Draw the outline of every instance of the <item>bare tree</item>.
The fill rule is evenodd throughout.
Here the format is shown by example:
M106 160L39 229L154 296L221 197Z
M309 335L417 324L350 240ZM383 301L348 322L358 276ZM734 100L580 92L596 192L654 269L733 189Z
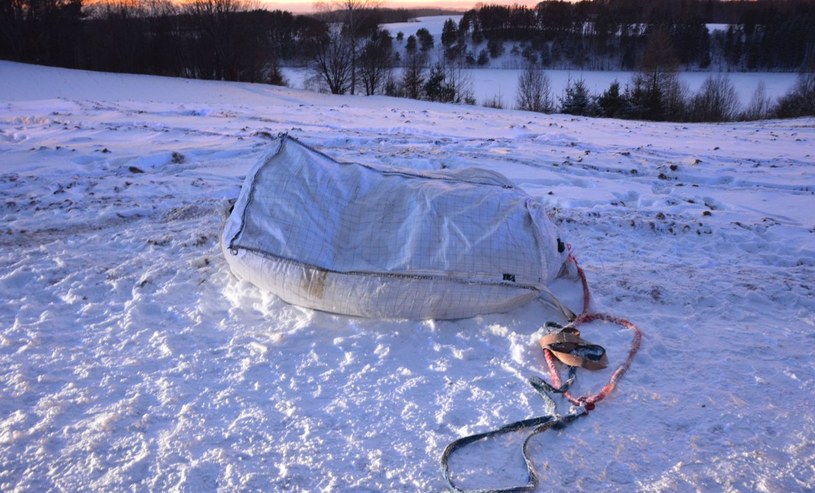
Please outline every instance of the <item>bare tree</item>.
M359 75L367 96L375 94L383 89L385 83L389 78L393 61L392 51L390 34L386 31L378 31L372 38L368 40L360 52L359 61Z
M187 5L187 13L200 24L199 26L203 34L200 52L196 54L199 58L199 70L203 70L202 77L220 80L236 80L236 65L237 50L235 44L239 33L235 14L245 9L241 0L195 0Z
M766 95L766 88L764 82L760 81L755 90L751 98L751 100L741 115L741 119L751 121L765 119L769 117L772 104L771 98Z
M774 116L782 118L793 118L803 116L815 116L815 71L803 72L798 76L795 86L786 94L780 98L774 110Z
M313 66L318 77L327 87L332 94L345 94L353 85L351 60L353 51L349 45L349 40L335 29L330 29L328 34L313 48Z
M735 89L729 78L723 75L715 76L711 75L705 81L699 91L693 98L690 105L690 116L693 121L714 122L730 121L734 119L738 111L739 103Z
M523 73L519 76L516 103L516 109L546 113L552 113L554 110L554 105L549 78L542 69L532 64L528 64Z
M337 14L335 22L340 23L344 26L343 32L349 39L345 41L350 49L351 80L350 85L350 92L354 95L357 82L357 66L359 54L359 39L361 36L361 27L367 15L382 4L383 0L329 0L316 2L318 10Z

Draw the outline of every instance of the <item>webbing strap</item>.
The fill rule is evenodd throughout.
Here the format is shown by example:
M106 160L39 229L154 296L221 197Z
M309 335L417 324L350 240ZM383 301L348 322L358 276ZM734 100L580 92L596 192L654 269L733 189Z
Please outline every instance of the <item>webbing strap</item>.
M539 342L542 349L550 351L558 360L570 367L579 367L594 371L606 368L609 364L605 349L598 345L589 343L580 337L580 332L572 326L562 327L552 323L558 330L542 337Z
M532 377L528 381L544 399L546 408L546 415L520 420L503 426L494 430L462 437L450 443L443 452L440 459L443 476L449 489L458 493L518 493L531 491L535 489L539 482L539 476L534 464L528 454L528 445L531 439L538 434L553 428L559 428L570 423L586 413L582 407L574 408L569 414L561 416L557 414L555 401L548 395L546 391L564 392L565 388L556 389L538 377ZM469 444L501 435L530 428L531 430L524 440L522 447L522 453L527 472L527 482L523 485L492 489L462 489L453 482L449 468L449 458L456 451ZM567 387L572 380L574 375L565 385Z
M574 320L577 316L575 313L563 304L560 301L546 286L542 285L543 286L539 286L539 290L548 295L548 299L543 297L542 296L538 298L541 302L548 303L562 313L566 320L570 321Z
M587 410L592 410L596 403L608 396L615 389L617 384L630 367L636 354L640 348L642 337L642 333L636 325L625 319L604 313L589 313L590 299L590 292L588 283L585 273L574 257L570 256L575 265L582 284L584 299L582 312L565 327L575 329L579 326L593 321L600 320L615 324L632 331L633 336L627 357L615 370L604 387L597 393L580 397L576 397L567 390L563 394L573 405L586 406ZM558 373L554 354L548 349L544 347L543 351L554 387L561 387L560 378Z
M545 290L551 299L550 302L561 311L569 322L558 334L544 336L540 343L550 372L551 384L538 377L533 377L528 381L543 398L546 404L546 415L522 420L511 423L494 430L463 437L451 442L444 450L441 457L442 474L449 489L458 493L518 493L532 491L537 487L539 480L538 474L528 454L527 447L532 437L551 428L564 426L593 410L596 403L603 399L615 389L618 382L629 368L641 344L642 334L638 327L629 321L612 315L589 312L590 302L590 292L585 273L570 253L569 259L575 263L583 288L583 308L580 314L576 315L558 301L552 293ZM522 452L527 471L527 481L525 485L494 489L479 489L465 490L457 486L450 477L449 458L457 450L469 444L500 435L529 428L533 428L522 444ZM580 345L594 352L595 348L579 337L578 325L602 319L630 330L634 333L627 357L615 370L604 387L598 393L577 398L568 391L575 379L577 366L582 366L591 369L603 368L608 364L604 349L598 358L596 353L583 361L569 359L570 353ZM556 404L548 392L563 394L574 406L569 414L561 416L556 413ZM566 382L561 382L555 361L555 353L569 367L569 375ZM559 347L557 343L567 343L575 347L563 347L563 351L552 351ZM582 364L586 360L594 360L589 364Z

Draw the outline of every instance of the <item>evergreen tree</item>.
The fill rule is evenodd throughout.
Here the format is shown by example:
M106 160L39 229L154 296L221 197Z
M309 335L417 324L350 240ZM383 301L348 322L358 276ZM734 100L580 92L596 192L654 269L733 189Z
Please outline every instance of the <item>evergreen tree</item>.
M444 23L441 38L442 45L447 49L451 48L456 42L458 37L458 31L457 27L455 23L452 19L448 18Z
M497 58L503 54L504 50L503 42L501 40L494 38L490 38L487 44L487 48L489 52L491 58Z
M585 116L589 116L595 113L592 101L584 80L581 78L574 82L569 80L565 89L565 94L561 101L561 112L567 114Z
M421 28L417 30L416 35L422 51L425 52L429 51L430 49L434 47L434 39L431 33L425 28Z
M489 62L489 55L486 49L482 49L479 53L476 63L480 66L484 66L488 64Z
M597 98L597 104L599 115L610 118L618 118L623 116L623 112L626 105L626 100L624 96L620 91L620 85L618 81L614 80L603 94Z
M640 62L640 71L632 78L632 86L627 96L629 103L628 113L630 117L658 121L668 119L680 119L684 110L684 94L676 74L678 64L673 52L673 46L666 32L661 28L657 27L650 32L645 52Z
M423 56L416 53L412 53L407 58L405 66L403 70L402 79L402 86L406 97L413 99L420 99L422 96L422 91L425 81L424 66L425 62Z
M456 79L453 68L444 64L439 62L432 66L423 87L424 93L426 98L431 101L446 102L461 102L463 94L461 92L460 81Z
M415 53L415 52L417 48L417 44L416 37L413 35L409 35L407 39L406 45L405 49L408 54Z
M280 68L278 60L274 59L270 64L268 70L267 83L278 86L288 86L289 84L288 80L284 76Z

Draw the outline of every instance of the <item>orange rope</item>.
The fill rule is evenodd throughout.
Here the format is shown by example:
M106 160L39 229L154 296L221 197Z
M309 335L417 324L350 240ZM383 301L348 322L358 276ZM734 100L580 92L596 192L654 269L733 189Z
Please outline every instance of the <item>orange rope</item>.
M603 399L613 391L620 380L631 366L633 360L641 345L642 334L638 327L629 321L615 316L602 313L589 313L590 299L590 292L588 283L585 273L570 253L569 257L575 264L577 271L582 283L584 299L582 312L566 326L577 328L580 325L598 320L609 322L631 330L634 334L629 352L625 360L615 369L606 385L597 393L580 397L576 397L567 390L563 394L573 405L584 406L587 411L593 410L596 403ZM550 350L543 349L552 382L555 388L560 388L562 384L557 369L554 356Z

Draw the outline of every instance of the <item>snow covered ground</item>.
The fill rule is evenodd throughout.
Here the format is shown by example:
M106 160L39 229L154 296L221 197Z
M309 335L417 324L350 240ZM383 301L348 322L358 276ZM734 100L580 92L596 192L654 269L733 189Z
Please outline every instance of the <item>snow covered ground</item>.
M445 322L363 320L300 309L236 280L229 272L217 244L228 201L237 196L245 172L272 148L271 136L284 131L338 158L428 169L474 165L497 170L545 201L588 272L596 309L628 317L646 332L642 350L616 392L587 417L534 438L530 451L543 476L540 491L810 491L815 489L815 295L815 119L712 125L690 125L578 118L374 97L335 97L258 85L81 72L0 61L0 491L442 491L438 456L451 439L543 413L543 403L524 379L544 371L536 341L545 320L559 320L558 314L536 302L509 313ZM519 435L467 448L451 461L455 476L465 486L480 487L523 483ZM584 328L584 337L607 346L612 366L624 357L630 335L615 327L598 324ZM576 309L580 299L576 282L562 279L552 289ZM608 377L608 371L578 376L578 392L595 391Z

